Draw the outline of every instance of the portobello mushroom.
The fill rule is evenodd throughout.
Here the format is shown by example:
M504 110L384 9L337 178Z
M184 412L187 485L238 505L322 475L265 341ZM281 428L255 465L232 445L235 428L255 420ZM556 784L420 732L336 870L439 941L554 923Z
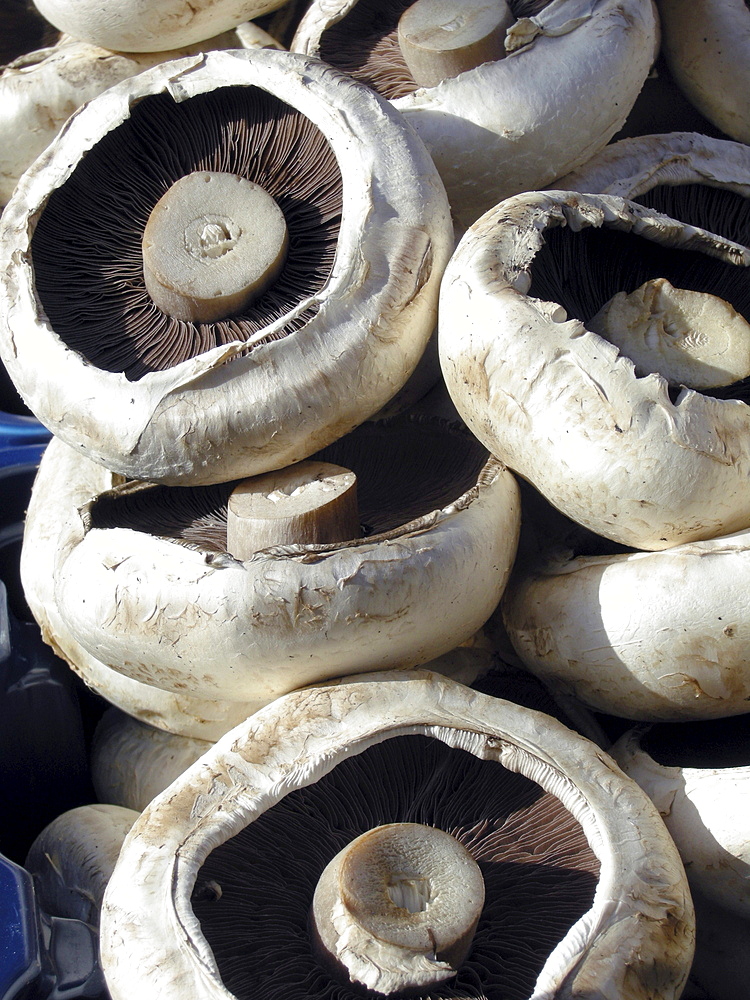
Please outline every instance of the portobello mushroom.
M340 970L322 962L308 920L319 878L330 861L348 842L374 829L382 847L382 824L414 824L458 841L480 869L487 895L468 956L452 981L416 989L416 996L540 998L559 994L670 998L680 996L692 955L692 912L677 854L648 798L601 751L547 716L480 694L426 671L392 680L372 676L286 695L231 732L146 809L127 838L106 893L101 918L102 963L113 1000L138 992L145 998L188 994L206 997L358 997L370 995ZM343 871L344 887L355 911L368 913L369 899L348 877L386 886L383 906L396 920L429 929L432 913L431 879L408 846L415 900L396 873L363 857L363 867ZM360 942L378 966L383 951L366 928ZM431 950L398 966L402 968L441 960Z
M700 392L655 370L640 378L630 357L592 329L591 319L618 293L636 291L644 282L667 279L673 286L726 299L745 320L750 316L749 248L615 196L553 191L509 198L479 220L464 237L447 269L441 292L440 353L445 380L460 415L489 450L535 486L556 508L592 531L630 547L655 550L742 530L750 525L750 496L747 489L750 410L743 400L745 380ZM686 344L711 342L714 330L695 331L670 314L642 318Z
M208 484L278 468L302 460L372 415L398 391L416 366L434 327L438 284L454 241L444 189L424 147L392 109L366 88L312 60L286 52L259 50L210 53L160 65L105 92L82 109L22 180L2 217L1 351L6 366L28 404L51 431L107 468L132 478ZM183 299L209 299L245 282L243 262L254 263L265 242L240 226L236 200L216 175L240 178L233 183L247 193L244 212L252 219L259 187L283 209L290 245L278 278L238 315L207 322L177 319L160 310L147 291L144 268L161 283L175 283ZM172 234L186 268L176 276L161 273L158 254L143 245L144 232L157 203L165 196L179 216L177 187L209 193L196 220L188 210L183 233ZM197 263L218 276L216 289L190 290Z

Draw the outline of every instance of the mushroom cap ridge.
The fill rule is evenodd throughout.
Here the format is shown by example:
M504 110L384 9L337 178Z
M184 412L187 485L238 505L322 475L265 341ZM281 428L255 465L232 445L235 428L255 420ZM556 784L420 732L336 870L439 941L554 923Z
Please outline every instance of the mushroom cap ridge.
M199 868L213 849L226 841L295 788L310 784L342 760L392 736L421 733L498 762L533 779L557 796L578 819L602 865L593 906L553 952L538 979L532 1000L548 999L562 989L632 1000L658 994L666 999L679 996L691 963L693 942L692 907L677 853L650 801L600 749L544 715L464 688L425 671L389 683L371 676L284 696L226 736L146 808L127 839L103 903L101 932L103 962L113 1000L131 995L135 970L146 996L181 994L226 1000L229 996L189 900Z
M635 199L658 185L700 184L729 190L750 199L750 148L742 143L713 138L696 132L674 132L667 134L649 135L622 139L606 147L580 168L558 179L554 187L563 190L609 194L629 199Z
M740 401L715 399L684 389L674 404L670 401L666 380L657 374L636 379L633 363L577 319L568 321L561 306L528 296L531 267L549 226L567 226L575 233L586 226L607 226L649 238L663 245L700 251L741 267L750 264L749 249L613 196L551 191L515 196L488 212L466 233L447 268L441 289L439 347L445 381L460 415L483 444L568 516L601 535L640 549L657 549L743 529L750 524L749 453L750 409Z
M2 217L0 232L2 269L0 353L21 394L49 429L105 467L129 477L178 484L219 482L292 464L350 430L385 404L405 382L421 356L435 323L439 281L454 243L445 190L423 146L392 108L369 90L316 61L285 52L258 50L214 52L160 65L108 90L74 115L51 146L24 175ZM343 213L333 270L323 289L294 309L318 308L301 330L250 351L247 341L220 346L163 371L151 372L136 381L96 368L65 345L46 320L36 292L30 249L35 223L52 189L62 186L86 151L130 115L130 104L153 93L167 92L178 102L223 86L256 86L294 105L319 128L333 148L343 179ZM261 330L264 338L288 316Z

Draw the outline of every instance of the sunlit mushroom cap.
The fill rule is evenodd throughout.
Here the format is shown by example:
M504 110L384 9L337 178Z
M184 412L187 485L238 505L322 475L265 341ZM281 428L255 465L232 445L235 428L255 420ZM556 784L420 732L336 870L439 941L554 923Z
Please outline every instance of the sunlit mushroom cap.
M750 410L741 400L743 382L703 392L669 384L659 372L636 378L633 362L608 341L586 329L587 322L616 292L636 290L646 279L667 278L675 285L727 298L739 313L750 316L749 249L619 198L557 191L517 196L496 207L467 231L446 272L441 293L440 354L446 384L463 419L489 450L535 486L555 507L595 532L629 546L652 550L743 529L750 523L750 495L748 491Z
M334 983L312 954L306 921L317 879L329 860L354 837L385 822L426 824L449 832L469 850L482 871L487 895L471 951L454 982L431 989L430 996L492 995L494 982L512 999L552 997L565 983L581 995L672 998L680 995L692 956L692 909L676 851L649 799L599 749L550 718L424 672L385 682L371 677L285 696L227 735L145 810L126 842L105 896L101 928L103 967L114 1000L137 991L145 997L174 995L322 997L362 995L344 983Z
M734 719L690 725L667 725L637 728L623 735L612 748L612 754L626 773L642 787L657 807L683 860L691 885L706 898L745 921L750 920L750 834L747 821L747 804L750 791L750 715Z
M718 718L747 712L750 695L750 624L746 595L750 582L750 532L679 545L663 552L621 552L605 555L554 551L535 565L519 568L503 600L503 615L510 638L522 662L549 683L565 689L596 710L628 718L650 720Z
M434 325L438 284L453 241L445 192L424 147L389 105L366 88L312 60L282 51L214 52L157 67L106 91L73 117L57 140L24 176L2 218L2 356L30 409L56 434L108 468L130 477L171 482L217 482L291 464L342 435L376 411L400 389L418 362ZM174 182L200 171L226 173L257 183L274 198L286 217L289 250L279 276L243 312L215 322L183 321L160 311L144 288L142 236L153 208Z
M604 148L580 168L567 174L556 182L556 186L564 190L615 195L647 204L671 216L742 242L737 234L714 227L713 221L721 222L721 215L716 215L717 206L712 199L712 191L720 189L744 198L750 198L750 148L745 144L709 137L696 132L674 132L663 135L650 135L623 139ZM704 187L705 204L703 218L695 218L697 197L689 197L694 184ZM661 187L663 198L671 197L671 203L655 204L654 197L641 199L645 194ZM726 210L726 223L731 225L737 213ZM678 213L683 202L683 194L688 218Z
M750 11L745 0L693 0L687 17L684 4L679 0L657 0L663 31L663 51L673 76L688 98L707 118L731 137L744 142L750 141L750 116L747 105L747 95L750 88Z
M213 0L209 3L191 3L186 0L72 0L34 0L35 7L52 24L74 38L113 50L128 52L161 52L202 41L283 5L286 0Z
M292 48L324 59L368 83L393 102L425 142L446 186L455 216L466 226L497 202L517 192L545 186L556 177L582 163L604 146L622 125L643 84L658 49L658 28L652 0L629 0L625 4L608 0L531 0L508 0L513 21L504 36L503 57L482 64L432 86L418 87L399 50L397 24L414 0L313 0L300 25Z
M207 487L167 487L132 483L105 493L70 518L78 523L65 554L58 559L53 601L66 632L90 654L137 682L193 697L239 702L256 707L300 686L344 674L421 664L453 648L477 631L498 603L515 555L520 515L515 478L467 433L447 425L405 420L365 424L315 457L356 473L360 523L343 540L324 544L266 545L248 556L234 557L228 549L228 504L236 482Z
M79 510L96 495L122 482L121 478L92 462L58 439L53 439L43 455L28 507L21 558L21 575L25 597L46 641L94 691L125 711L157 727L198 739L215 740L250 714L255 706L238 701L219 701L200 697L187 690L177 695L132 679L111 668L95 654L89 654L72 635L60 616L53 590L60 566L84 535Z
M228 31L193 46L167 52L124 54L64 36L56 45L29 52L3 67L0 77L0 206L8 201L20 176L46 148L64 123L76 109L109 87L163 61L210 49L249 48L262 32L246 24L237 31Z

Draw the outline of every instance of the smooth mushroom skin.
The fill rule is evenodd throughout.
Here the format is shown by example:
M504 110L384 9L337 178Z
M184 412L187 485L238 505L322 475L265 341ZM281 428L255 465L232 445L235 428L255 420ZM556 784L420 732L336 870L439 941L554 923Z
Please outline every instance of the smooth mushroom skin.
M302 56L269 50L212 53L159 66L109 90L76 114L43 156L25 174L3 216L1 237L8 322L1 334L3 360L22 394L53 432L101 464L128 477L176 483L213 483L292 464L345 433L386 404L413 371L434 328L439 279L454 243L445 191L421 143L386 103L350 79ZM146 216L151 209L125 183L134 170L154 189L167 182L127 146L118 147L117 159L127 160L116 185L110 160L97 161L96 148L117 144L117 136L141 129L141 143L154 129L161 136L167 174L189 172L208 132L200 127L194 143L167 138L165 121L195 120L204 106L220 121L225 92L234 104L258 100L272 118L289 115L317 138L308 173L321 159L335 161L334 176L315 179L335 224L337 203L342 215L337 237L327 230L325 253L316 244L311 258L299 247L293 306L270 300L237 334L234 327L179 324L174 331L140 295L140 263L128 265L114 284L106 282L107 266L94 296L88 243L111 245L110 226L127 230L134 215ZM119 202L107 203L107 223L100 232L99 208L86 207L89 172L102 173ZM152 315L178 360L151 358L148 337ZM132 322L147 340L134 360L117 330ZM213 139L205 156L248 156L240 142L211 153ZM65 338L45 317L68 307ZM76 280L60 281L62 262L76 259ZM269 157L284 155L260 124ZM279 176L301 183L298 159ZM320 210L297 204L320 222ZM114 295L115 315L101 311ZM36 269L45 274L44 288L38 289ZM59 210L65 223L59 230L53 224ZM111 339L113 355L100 354Z
M246 24L236 30L205 40L200 44L166 52L125 54L65 37L53 46L29 52L3 67L0 76L0 205L6 205L19 178L50 143L64 123L77 109L109 87L162 62L209 49L250 48L258 33Z
M586 330L586 319L625 284L637 288L647 277L664 276L674 283L734 299L733 305L747 316L749 249L618 198L553 191L510 198L478 221L461 241L442 282L439 332L440 354L445 381L462 418L485 446L569 517L597 533L633 548L656 549L744 529L750 522L750 497L748 493L750 410L738 399L721 400L684 388L671 400L666 380L657 374L636 378L632 362L606 340Z
M548 4L510 2L517 19L505 35L505 58L478 66L433 87L417 89L393 40L399 15L410 3L374 4L364 0L317 0L309 6L292 44L293 50L317 55L381 88L426 144L446 186L455 218L467 226L499 201L519 192L548 185L554 178L584 163L608 142L625 121L658 51L658 22L652 0L622 3L605 0L556 0ZM388 52L381 84L364 53L348 57L372 21L371 33ZM350 38L345 34L346 23L352 23Z
M121 478L92 462L61 441L53 438L42 457L27 511L20 565L24 593L44 639L92 689L116 706L155 727L198 739L215 740L248 716L258 706L236 701L217 701L199 697L187 691L177 695L126 677L83 648L71 634L60 615L54 595L55 580L68 554L81 541L83 530L79 510L96 495L122 482Z
M139 814L134 810L111 804L90 804L71 809L57 817L36 838L28 852L24 867L32 873L40 908L54 916L83 920L93 926L97 926L103 895L125 838Z
M286 0L159 0L120 0L116 3L101 3L90 0L33 0L38 11L53 25L77 39L113 50L128 52L160 52L193 44L234 28L241 23L281 7Z
M707 899L732 912L745 921L750 920L750 833L747 822L747 805L750 788L750 715L740 719L709 725L688 726L694 744L686 747L677 734L674 747L670 746L670 736L674 735L674 726L640 727L625 733L609 751L621 767L649 796L661 814L684 863L690 884ZM711 737L719 743L719 755L714 755ZM732 763L724 764L720 758L728 754Z
M91 749L91 772L94 788L99 801L113 804L140 812L177 777L182 773L213 745L213 741L201 740L173 734L140 721L111 706L103 715L96 728Z
M226 504L234 483L190 490L133 485L104 496L82 512L83 536L60 565L53 598L67 630L88 652L134 680L180 694L261 705L295 688L338 675L421 664L451 649L477 631L499 601L515 555L520 519L516 480L467 434L442 425L403 421L380 425L366 424L315 457L355 471L364 537L321 545L290 545L265 548L243 562L226 552Z
M746 713L750 695L750 623L744 589L750 584L750 532L744 532L681 545L659 552L627 552L593 556L562 551L549 553L535 565L519 568L503 598L503 618L511 640L523 663L547 682L566 690L597 711L638 720L682 720L718 718Z
M243 831L253 837L253 823L273 822L274 806L283 811L295 801L288 794L317 782L337 781L337 764L348 768L349 759L396 737L426 736L479 757L490 770L497 764L528 777L556 797L580 823L601 867L592 906L558 943L538 974L532 997L596 995L630 1000L652 996L679 997L692 957L693 928L691 906L678 857L651 802L600 750L545 716L475 692L425 672L387 683L373 677L299 692L276 701L230 733L145 810L125 844L104 900L101 928L103 966L113 1000L131 994L135 984L143 996L195 995L226 998L231 995L197 916L193 893L208 904L224 896L224 887L209 875L207 886L197 884L199 872L215 850ZM305 869L306 851L290 861L296 885ZM377 797L390 795L386 781ZM277 953L278 927L271 949Z
M690 7L690 16L686 18L684 5L678 0L657 0L663 33L663 51L673 77L692 103L713 123L729 136L743 142L750 142L750 115L747 108L747 95L750 82L748 59L750 52L750 13L745 0L696 0Z

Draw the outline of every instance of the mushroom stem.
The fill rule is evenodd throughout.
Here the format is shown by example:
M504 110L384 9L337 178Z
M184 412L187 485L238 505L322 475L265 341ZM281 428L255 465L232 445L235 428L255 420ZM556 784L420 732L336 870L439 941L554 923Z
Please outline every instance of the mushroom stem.
M165 313L182 321L213 322L241 312L277 278L286 259L288 236L285 218L275 199L261 187L237 175L224 172L194 171L175 182L156 204L145 227L142 244L144 276L146 287L153 301Z
M299 544L326 544L354 539L361 535L356 493L356 477L354 473L337 465L309 460L281 470L246 479L236 486L229 496L227 518L227 550L240 560L249 559L254 553L271 546Z
M587 324L591 330L608 340L634 362L636 374L642 376L657 372L674 385L684 385L699 390L731 384L750 376L750 324L726 301L712 294L674 287L663 277L646 282L630 294L623 292L615 294Z
M322 873L313 898L311 917L314 940L324 957L336 969L371 989L386 994L422 987L453 977L469 952L484 902L484 881L478 866L466 849L455 838L440 829L412 823L396 823L377 827L356 838L334 857Z
M464 0L459 9L453 0L416 0L401 17L398 26L398 39L401 52L414 79L419 86L431 88L447 78L455 77L486 62L500 60L505 54L504 41L506 32L515 19L511 10L505 0Z

